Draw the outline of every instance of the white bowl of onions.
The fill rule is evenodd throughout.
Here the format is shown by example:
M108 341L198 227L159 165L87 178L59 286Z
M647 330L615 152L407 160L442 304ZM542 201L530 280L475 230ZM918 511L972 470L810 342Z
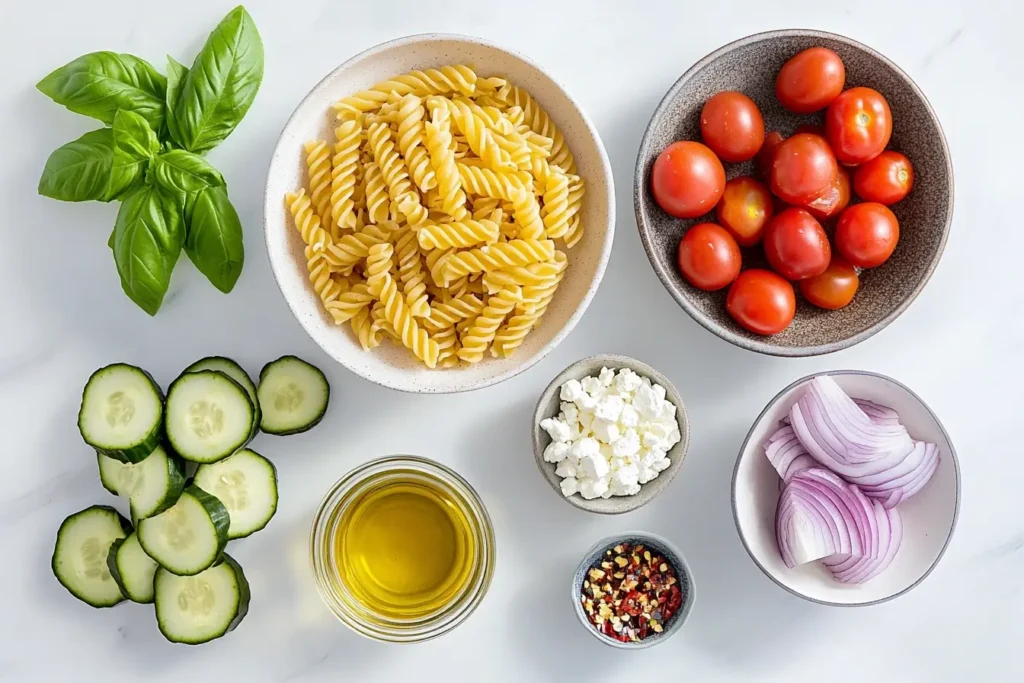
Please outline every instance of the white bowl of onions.
M749 432L738 457L732 483L732 506L738 533L750 557L770 579L793 594L818 603L839 606L858 606L880 603L902 595L922 582L939 563L955 529L960 503L960 470L954 447L938 418L918 396L896 380L874 373L845 370L806 376L783 389L763 410Z

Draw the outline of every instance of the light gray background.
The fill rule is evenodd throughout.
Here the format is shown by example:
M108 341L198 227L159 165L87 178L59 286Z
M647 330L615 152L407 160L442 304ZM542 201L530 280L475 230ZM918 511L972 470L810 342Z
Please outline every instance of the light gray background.
M106 49L136 53L162 68L168 51L187 64L231 3L221 0L0 2L0 7L0 489L0 680L9 681L519 681L952 681L1012 682L1024 676L1019 650L1024 631L1024 512L1020 439L1024 344L1020 168L1024 7L1018 2L880 0L741 2L437 2L249 1L248 6L266 42L266 76L255 105L238 130L209 157L225 174L246 228L247 265L233 295L221 296L183 260L161 314L152 320L122 296L107 243L115 206L62 204L36 196L36 180L49 151L95 125L47 101L32 85L52 69L85 52ZM564 83L593 119L613 160L619 209L615 248L603 284L579 327L548 358L523 375L486 391L449 397L405 395L379 388L331 363L293 321L270 276L261 229L262 184L275 138L297 102L321 77L354 53L387 39L424 31L463 32L498 41L531 56ZM633 162L643 130L660 96L690 64L725 42L753 32L797 25L849 34L893 58L925 89L945 128L954 159L958 206L945 256L924 294L894 325L856 348L815 360L774 359L733 348L698 327L671 300L649 268L635 229L631 197ZM333 389L329 416L314 432L283 440L260 435L254 446L278 463L281 507L267 530L231 547L253 584L251 613L237 631L219 642L191 649L163 642L148 608L131 604L96 612L70 598L47 568L55 531L62 517L91 503L111 501L97 481L94 459L74 428L79 392L90 371L113 360L141 364L165 385L188 363L209 353L233 356L252 372L282 353L296 353L325 368ZM729 482L735 455L753 418L778 390L800 375L836 367L888 372L918 392L941 416L961 455L965 490L960 526L942 565L922 586L896 602L868 609L833 609L805 603L776 587L750 563L735 534L729 506ZM326 613L310 584L306 546L311 516L322 494L343 472L372 457L406 451L450 463L478 488L494 519L500 556L491 591L477 613L457 632L420 646L386 646L359 639ZM550 378L571 361L596 351L630 354L666 372L682 392L693 422L691 451L678 478L656 503L619 519L589 516L560 502L537 473L530 450L529 416L535 399ZM684 551L696 575L699 596L689 623L672 641L636 655L603 648L579 627L565 598L565 586L579 557L597 538L632 527L667 535Z

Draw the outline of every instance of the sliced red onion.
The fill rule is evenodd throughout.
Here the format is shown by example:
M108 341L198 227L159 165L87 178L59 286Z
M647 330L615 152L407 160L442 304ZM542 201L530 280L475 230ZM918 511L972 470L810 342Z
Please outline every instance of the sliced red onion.
M817 462L810 455L801 443L790 426L784 426L771 435L764 445L765 454L779 475L780 479L780 491L795 473L808 468L817 466Z
M852 399L870 419L873 423L894 425L901 423L899 415L894 409L878 404L866 399L856 399Z
M878 575L890 565L901 545L903 534L902 516L897 509L886 509L875 501L873 509L877 531L875 539L879 547L878 553L873 557L866 555L856 559L848 555L828 558L824 561L836 580L846 583L863 583Z
M893 453L905 453L911 445L911 438L902 424L875 424L864 412L839 386L831 377L826 375L813 378L790 412L791 424L798 437L815 459L830 469L847 466L864 466L869 472L880 472L889 468L885 458Z
M870 542L870 508L865 497L841 479L823 468L817 467L796 472L781 494L776 514L776 527L777 539L784 562L790 567L836 555L863 556L866 542Z

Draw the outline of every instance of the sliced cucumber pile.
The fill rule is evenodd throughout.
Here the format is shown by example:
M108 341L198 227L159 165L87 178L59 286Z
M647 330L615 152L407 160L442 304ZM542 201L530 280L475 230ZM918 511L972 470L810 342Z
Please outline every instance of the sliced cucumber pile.
M116 541L124 538L132 530L129 522L112 507L96 505L85 509L66 518L59 528L51 564L52 570L58 581L76 598L94 607L111 607L123 601L124 597L108 569L107 558L111 545Z
M242 569L231 557L225 554L222 562L196 575L187 577L179 576L163 568L157 570L154 583L156 618L160 630L166 639L172 642L188 644L202 644L218 638L233 630L244 617L248 610L250 595L249 586Z
M261 429L266 433L278 435L289 435L307 431L319 423L325 414L329 400L330 386L322 371L297 357L288 355L267 364L261 371L259 378L258 397L262 414Z
M221 371L245 389L255 409L255 419L252 426L251 439L258 432L261 418L256 385L242 367L236 362L228 358L217 356L211 356L197 361L185 369L182 374L207 370Z
M126 538L115 540L110 548L107 560L107 568L125 598L137 603L152 603L154 599L154 576L158 567L157 563L145 553L140 544L136 533L132 532Z
M167 451L163 446L158 445L149 457L137 464L123 463L100 453L97 454L101 484L110 492L129 501L132 518L134 522L160 513L174 505L184 488L184 463L180 457Z
M198 574L213 565L219 560L228 540L229 514L224 505L214 496L193 485L185 489L174 506L160 514L140 521L138 529L139 542L146 553L167 570L178 575L187 576Z
M199 463L210 463L226 458L245 446L250 441L256 416L254 405L243 387L223 372L212 370L203 370L182 374L171 385L168 391L165 420L167 436L173 448L185 459Z
M276 512L278 501L277 469L268 459L246 447L260 430L277 435L300 433L314 427L326 413L330 389L322 371L292 355L283 357L263 367L258 388L238 362L213 355L193 363L169 386L166 396L150 375L140 368L125 364L112 364L94 372L85 386L78 421L82 438L95 450L101 485L127 503L132 524L113 507L95 505L65 519L58 530L51 568L58 581L76 598L94 607L109 607L123 602L154 603L159 630L168 641L197 645L220 637L235 628L247 612L251 593L242 568L224 552L229 539L243 538L265 528ZM186 477L189 461L196 467L192 480Z
M218 498L228 511L230 519L228 539L242 538L264 528L276 512L278 499L276 467L268 460L250 449L244 449L217 463L199 466L194 476L195 485Z
M163 394L151 376L140 368L125 364L113 364L97 370L89 379L85 387L78 419L78 426L84 440L95 449L112 458L126 462L139 462L146 458L158 444L161 438L164 402Z

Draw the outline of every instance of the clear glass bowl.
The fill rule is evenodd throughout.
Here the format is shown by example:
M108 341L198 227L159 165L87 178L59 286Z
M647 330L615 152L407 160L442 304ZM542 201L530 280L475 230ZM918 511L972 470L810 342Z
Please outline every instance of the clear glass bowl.
M475 490L457 473L434 461L416 456L396 455L373 460L351 471L335 484L325 496L314 518L310 542L311 561L316 587L321 597L334 614L352 630L371 639L388 642L421 642L447 633L466 620L481 602L490 584L495 563L495 547L493 527L485 507ZM340 575L338 553L335 542L344 513L353 502L369 489L397 481L416 481L441 488L459 505L468 522L473 539L473 555L470 575L461 589L447 602L428 614L409 619L397 619L374 612L357 600Z

